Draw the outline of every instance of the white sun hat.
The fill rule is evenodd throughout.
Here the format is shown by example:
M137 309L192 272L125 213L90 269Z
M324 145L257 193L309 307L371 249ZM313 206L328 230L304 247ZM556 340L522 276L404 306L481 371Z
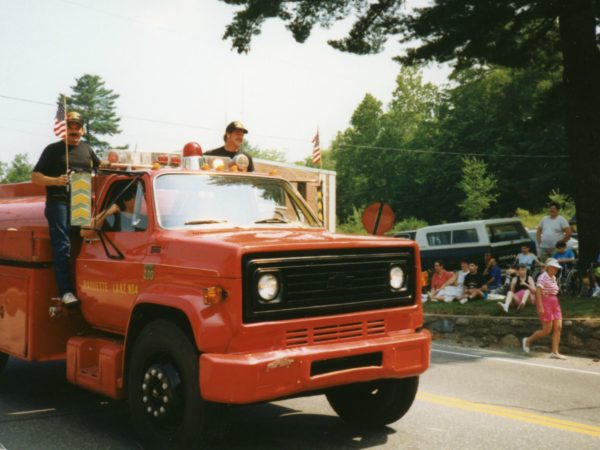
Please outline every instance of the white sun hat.
M553 258L548 258L545 263L545 266L556 267L554 268L560 269L562 268L557 259Z

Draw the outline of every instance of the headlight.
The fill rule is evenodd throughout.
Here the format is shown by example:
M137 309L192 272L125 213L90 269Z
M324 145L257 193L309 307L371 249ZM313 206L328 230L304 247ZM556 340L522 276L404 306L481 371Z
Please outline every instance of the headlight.
M275 275L271 273L267 273L260 276L258 280L257 286L257 290L261 300L265 302L270 302L274 300L278 296L279 290L279 283L278 279Z
M396 290L400 289L403 285L404 281L404 274L403 270L399 267L395 266L390 269L390 287L395 290Z

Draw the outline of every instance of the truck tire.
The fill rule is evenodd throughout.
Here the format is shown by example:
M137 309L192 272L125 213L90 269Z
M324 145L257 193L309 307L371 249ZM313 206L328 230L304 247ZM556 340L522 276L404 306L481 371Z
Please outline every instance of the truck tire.
M6 366L10 355L0 352L0 373L2 373L2 372Z
M148 448L195 448L219 438L224 431L226 423L226 406L202 400L199 385L199 355L194 345L177 325L169 321L159 320L146 325L134 344L128 372L128 399L132 422L138 434Z
M364 427L381 427L393 423L402 417L410 408L416 395L418 386L418 376L413 378L376 380L371 382L351 384L334 388L326 394L327 400L338 416L347 422Z

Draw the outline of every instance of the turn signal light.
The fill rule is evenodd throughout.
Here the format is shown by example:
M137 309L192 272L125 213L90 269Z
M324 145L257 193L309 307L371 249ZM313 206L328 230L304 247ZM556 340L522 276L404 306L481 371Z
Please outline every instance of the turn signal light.
M119 156L117 152L113 151L110 151L108 155L108 161L111 163L115 163L119 162Z
M204 299L204 305L215 305L223 301L227 297L226 292L222 288L217 286L214 286L203 289Z

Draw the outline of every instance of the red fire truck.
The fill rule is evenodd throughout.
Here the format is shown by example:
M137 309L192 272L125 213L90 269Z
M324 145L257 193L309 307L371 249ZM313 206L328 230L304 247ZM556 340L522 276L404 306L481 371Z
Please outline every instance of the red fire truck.
M66 360L66 376L71 383L115 399L128 398L133 425L143 441L158 448L193 447L218 436L225 423L228 405L269 401L299 395L325 394L334 411L346 421L363 426L381 426L394 422L408 411L416 395L419 375L428 368L431 338L423 326L419 253L414 241L327 233L308 206L286 180L272 175L243 172L243 165L193 156L179 167L150 168L131 166L100 171L93 179L94 209L96 213L120 201L125 192L133 192L134 206L106 218L100 229L73 249L73 269L80 309L63 309L57 299L42 188L26 183L0 186L0 372L10 356L27 361Z

